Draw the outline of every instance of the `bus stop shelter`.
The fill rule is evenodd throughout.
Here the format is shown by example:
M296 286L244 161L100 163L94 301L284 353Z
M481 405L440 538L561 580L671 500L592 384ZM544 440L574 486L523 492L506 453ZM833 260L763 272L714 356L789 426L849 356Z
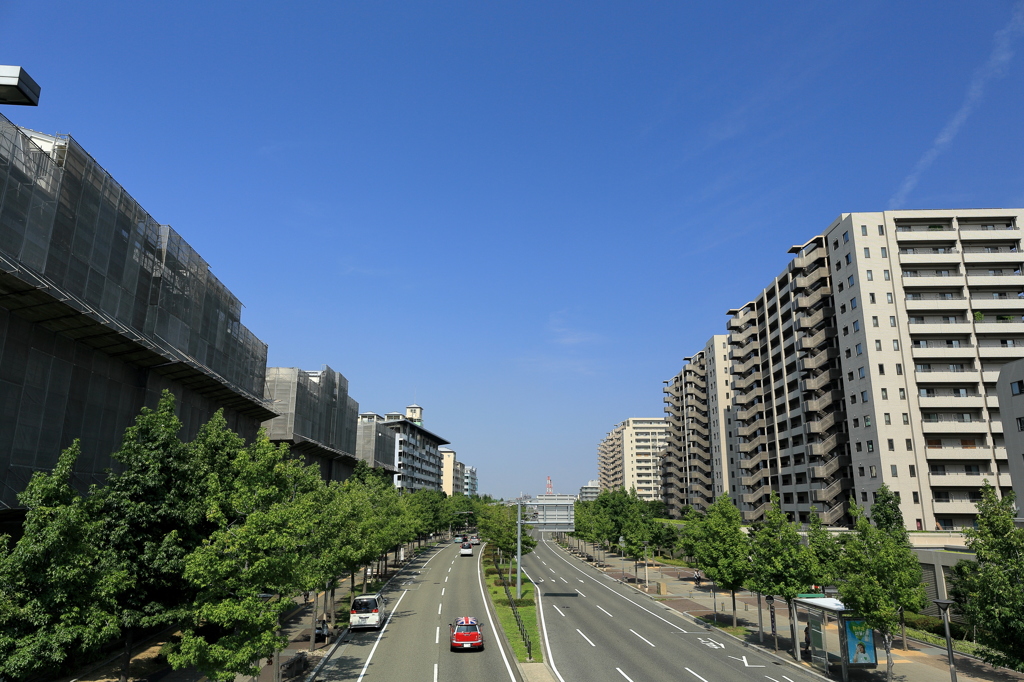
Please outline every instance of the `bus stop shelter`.
M808 652L813 667L829 675L832 669L838 668L843 682L849 682L849 669L877 669L877 655L873 630L867 627L862 618L845 607L841 601L832 597L805 595L794 600L798 612L803 609L807 615L807 632L810 644Z

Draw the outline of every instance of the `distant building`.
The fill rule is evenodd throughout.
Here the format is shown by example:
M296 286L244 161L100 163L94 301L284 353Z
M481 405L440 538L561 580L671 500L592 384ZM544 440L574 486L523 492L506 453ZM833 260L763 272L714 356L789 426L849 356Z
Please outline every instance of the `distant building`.
M348 395L348 379L325 365L318 371L307 371L296 368L276 367L267 368L265 395L279 415L263 424L269 439L277 443L287 443L293 453L304 457L308 464L317 464L325 480L346 480L351 474L356 461L356 432L358 403Z
M592 480L580 488L578 499L582 502L592 501L596 500L600 491L600 482L597 480Z
M477 468L469 465L464 465L464 479L463 490L465 495L470 496L474 496L479 495L478 488Z
M372 412L368 412L359 414L357 426L356 457L374 468L384 469L394 474L398 472L396 464L396 449L397 441L395 432L385 424L385 418Z
M600 444L598 450L600 484L602 489L608 490L623 489L628 490L635 489L638 497L647 500L661 500L661 458L668 439L668 422L663 418L630 418L616 426Z
M396 488L409 491L426 490L442 491L442 458L439 448L450 442L423 428L422 408L417 405L409 405L405 414L395 412L386 414L384 425L395 433L397 442L397 456L396 461L398 472L395 477Z
M464 494L464 474L465 466L457 460L456 452L449 448L439 448L443 458L442 465L442 489L448 496Z
M108 468L119 468L109 455L119 448L124 429L132 423L143 406L155 407L164 388L175 394L182 438L191 439L218 409L223 409L229 427L247 439L255 437L260 423L274 416L263 400L267 346L240 323L241 303L211 272L208 263L170 226L160 224L70 136L42 134L16 126L0 115L0 251L0 509L18 508L18 497L34 472L52 470L62 449L79 437L82 449L72 479L79 489L105 481Z
M997 386L998 402L1005 441L1005 452L1007 456L1006 471L1001 466L995 471L988 467L983 473L979 466L973 473L973 484L977 485L977 478L985 478L994 486L1004 492L1012 486L1018 511L1017 516L1024 517L1024 358L1003 365L998 377Z

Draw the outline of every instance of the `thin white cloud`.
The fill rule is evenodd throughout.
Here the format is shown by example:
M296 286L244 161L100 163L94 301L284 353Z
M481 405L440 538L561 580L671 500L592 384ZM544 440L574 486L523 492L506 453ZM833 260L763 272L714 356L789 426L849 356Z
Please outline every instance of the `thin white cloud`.
M993 49L987 62L974 72L963 103L904 180L896 194L890 199L889 209L902 208L909 194L917 185L921 176L934 162L956 136L983 96L985 88L989 82L1002 76L1014 53L1012 46L1013 41L1024 32L1024 0L1019 0L1014 7L1010 23L995 33Z
M571 346L600 341L601 339L600 335L594 333L572 328L565 322L564 315L564 311L550 314L548 327L553 336L554 342L560 345Z

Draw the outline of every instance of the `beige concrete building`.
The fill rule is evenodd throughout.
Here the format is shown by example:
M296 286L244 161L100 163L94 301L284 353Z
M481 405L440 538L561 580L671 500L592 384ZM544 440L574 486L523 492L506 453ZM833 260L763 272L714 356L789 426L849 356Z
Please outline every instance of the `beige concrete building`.
M702 350L683 361L687 363L672 380L664 382L665 405L668 438L661 461L663 498L672 517L679 517L685 504L703 511L720 494L731 494L736 499L737 493L731 491L728 479L730 453L728 449L728 424L732 417L730 380L731 364L728 335L717 335L710 338Z
M972 525L981 481L986 476L1003 491L1009 489L1009 467L995 381L1004 362L1024 357L1024 261L1020 232L1024 210L903 211L842 214L820 236L790 250L795 259L753 301L729 312L729 342L732 349L732 418L720 407L717 416L725 420L734 469L728 472L746 522L762 519L771 491L778 491L784 511L804 522L813 508L827 524L849 523L848 498L869 509L877 489L884 483L899 494L908 529L955 529Z
M664 418L630 418L616 426L598 447L598 464L601 489L606 490L624 489L628 490L635 489L639 498L647 500L662 500L661 481L661 456L667 442L668 424Z
M464 494L465 469L465 465L458 461L456 452L449 448L442 447L438 449L442 456L442 490L449 496L460 494Z

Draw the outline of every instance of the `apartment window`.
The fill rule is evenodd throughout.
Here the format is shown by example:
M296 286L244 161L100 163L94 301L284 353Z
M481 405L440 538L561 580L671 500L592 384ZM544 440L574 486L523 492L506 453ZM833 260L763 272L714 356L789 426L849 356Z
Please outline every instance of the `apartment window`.
M851 356L851 351L848 347L846 350L845 348L845 356L846 358L850 358Z
M893 349L897 351L900 349L899 346L899 341L895 339L893 341Z
M1012 395L1019 395L1024 393L1024 381L1015 381L1010 384L1011 390Z
M881 398L884 400L888 400L888 395L887 388L881 388Z
M848 243L849 241L849 234L848 232L844 232L843 235L843 241L844 243Z
M909 414L907 413L902 413L902 423L905 425L909 425Z
M915 504L919 504L920 503L919 494L917 491L913 491L912 494L913 503ZM919 527L920 530L920 521L918 521Z
M881 250L881 257L883 258L887 258L887 251L886 247L881 247L880 252Z
M862 502L867 502L868 497L867 496L867 492L863 491L862 490L861 495Z
M852 275L848 277L848 284L851 288L856 285L855 284L855 280L853 275Z
M861 228L861 232L862 236L867 236L867 229L866 225L862 225Z
M863 447L861 442L857 441L855 444L855 451L858 452L862 452Z
M885 234L883 225L879 225L878 228L878 233L879 235L883 235Z
M890 276L890 272L888 269L884 269L886 270L883 270L883 277L885 281L890 281L891 277Z
M891 417L890 413L885 413L883 414L884 424L887 425L891 425Z
M892 477L898 477L897 469L897 465L891 465L890 468Z
M848 372L848 381L852 381L851 382L854 380L854 374L852 370Z
M835 268L837 271L841 269L842 265L841 261L836 261L835 266Z
M865 427L870 427L872 423L871 420L871 415L870 417L869 415L864 417L864 423Z
M850 403L852 404L856 404L857 402L857 397L855 394L851 394L850 397Z
M857 299L858 298L855 297L851 298L850 306L852 310L857 308Z
M887 439L887 447L888 451L895 451L894 439L889 438L891 439Z
M1017 417L1016 420L1018 428L1018 431L1024 431L1024 417Z
M871 478L876 478L877 476L877 471L876 466L870 464L869 469L869 473ZM874 448L869 448L869 452L874 450L872 449ZM869 444L871 443L869 440Z
M859 355L863 354L863 351L862 344L858 343L855 347L856 354L859 356Z
M876 351L880 351L882 350L881 345L881 341L879 340L875 340L875 347Z
M853 331L856 332L860 331L860 325L859 320L855 320L853 323Z
M867 281L873 281L873 273L871 270L867 270L866 273L866 277Z
M849 333L849 328L844 326L842 332L843 332L843 336L847 336Z
M887 292L886 295L887 303L892 304L893 302L893 296L891 292Z
M877 316L872 316L871 320L872 322L872 326L875 327L879 327L879 323L878 318Z
M896 374L898 375L902 375L903 373L902 363L896 363L895 367L896 369Z
M833 243L833 251L838 250L839 246L838 240L834 240Z
M879 375L884 375L885 373L884 364L879 363L878 367L878 371Z
M874 293L869 293L869 303L874 304L876 303L876 298Z
M855 428L859 427L859 418L854 418L853 421L853 427Z
M906 439L905 440L905 447L907 451L913 451L913 443L912 439L908 438Z
M866 372L865 367L862 367L858 368L858 376L860 379L864 379L866 375Z
M863 252L864 250L864 257L866 258L870 258L870 251L869 247L864 247Z
M861 467L858 467L858 475L863 478L865 474L865 470L863 466L859 466Z
M949 491L933 491L934 502L950 502L951 498Z
M866 404L869 400L868 399L868 392L866 391L862 391L861 394L861 401Z
M916 476L916 466L914 465L910 465L909 468L909 473L911 478L915 478Z
M847 265L851 265L852 263L852 258L851 254L847 253L845 256L845 261Z
M841 314L845 314L846 312L846 306L845 304L841 304L840 311Z
M896 317L894 316L890 316L889 320L890 324L890 327L896 327Z
M899 399L901 400L905 400L906 398L906 392L904 388L899 388Z

